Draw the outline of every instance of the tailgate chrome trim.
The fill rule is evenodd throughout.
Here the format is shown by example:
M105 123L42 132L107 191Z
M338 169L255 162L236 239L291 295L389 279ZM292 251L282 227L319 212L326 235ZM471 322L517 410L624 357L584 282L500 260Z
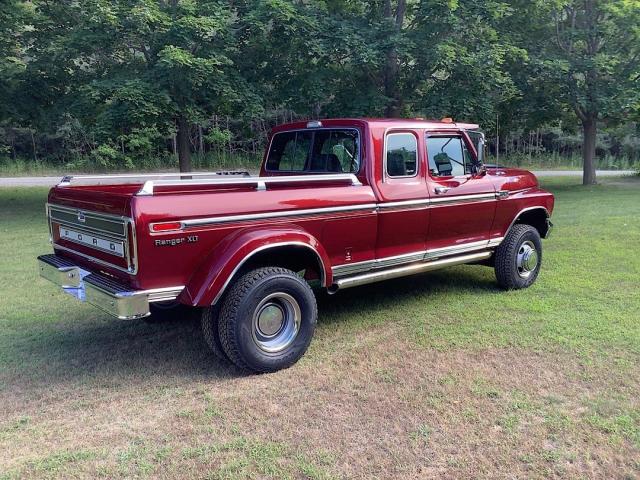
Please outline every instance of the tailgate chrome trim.
M137 274L138 268L136 226L133 218L88 210L51 203L46 204L47 221L50 237L50 241L53 246L54 250L60 250L80 256L98 264L133 275ZM106 239L112 238L117 241L123 243L124 256L116 255L120 259L125 259L127 267L115 264L86 253L81 252L54 242L54 233L53 226L54 222L61 226L70 227L70 229L79 229L81 233L86 233L90 235L95 233ZM81 216L110 223L122 225L123 229L122 234L98 228L68 219L56 218L52 215L52 211L57 211L72 214L77 218ZM86 248L92 248L101 253L114 253L78 242L74 242ZM63 240L74 243L71 239L63 239Z

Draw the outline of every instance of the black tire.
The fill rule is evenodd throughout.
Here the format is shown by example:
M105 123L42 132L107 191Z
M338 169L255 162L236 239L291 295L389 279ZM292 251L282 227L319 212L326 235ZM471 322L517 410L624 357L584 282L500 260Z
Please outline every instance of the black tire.
M317 318L317 308L315 296L306 281L290 270L276 267L266 267L251 271L237 280L223 300L219 322L219 335L222 346L228 358L240 368L256 372L272 372L289 367L299 360L306 351L314 334Z
M498 284L503 288L509 290L526 288L533 284L537 278L541 267L542 259L542 245L539 233L534 227L524 224L517 224L512 227L503 241L496 250L495 257L495 272ZM535 248L535 258L529 250Z
M209 348L218 359L228 361L228 358L223 350L219 335L219 324L218 320L220 312L220 301L218 304L213 306L200 309L201 326L204 339Z

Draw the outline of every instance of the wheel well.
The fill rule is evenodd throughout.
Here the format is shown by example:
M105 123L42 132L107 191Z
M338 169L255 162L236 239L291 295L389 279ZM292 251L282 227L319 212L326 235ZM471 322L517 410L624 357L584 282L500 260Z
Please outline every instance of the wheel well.
M263 250L251 256L242 266L236 274L238 276L260 267L271 266L285 268L297 272L304 271L304 278L307 280L319 280L324 284L324 269L319 256L312 248L299 245L284 245Z
M515 221L514 224L523 224L530 225L537 229L542 238L546 238L549 231L548 215L545 209L541 208L537 208L525 211L520 214Z

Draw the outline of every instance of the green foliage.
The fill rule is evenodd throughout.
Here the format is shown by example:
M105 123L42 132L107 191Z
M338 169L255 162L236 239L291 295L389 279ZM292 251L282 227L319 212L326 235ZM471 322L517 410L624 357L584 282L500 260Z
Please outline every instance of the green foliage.
M321 0L308 3L290 0L243 0L235 2L212 0L59 0L7 0L0 5L0 143L0 155L39 161L43 156L56 165L93 165L103 169L132 168L183 152L249 155L259 155L271 125L290 120L334 116L449 116L481 123L494 139L499 117L501 131L523 140L531 130L561 125L564 137L576 136L581 116L595 114L612 140L596 154L637 159L640 146L634 121L640 120L640 6L632 1L522 0ZM581 150L581 141L554 146L547 141L544 147L571 157ZM503 138L493 149L510 149ZM595 14L585 8L593 3ZM586 28L593 20L597 29Z

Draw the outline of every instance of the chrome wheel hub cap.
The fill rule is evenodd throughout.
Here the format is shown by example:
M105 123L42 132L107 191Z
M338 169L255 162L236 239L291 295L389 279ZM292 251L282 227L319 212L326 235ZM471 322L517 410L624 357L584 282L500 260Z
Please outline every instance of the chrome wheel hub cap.
M290 295L283 292L278 292L269 295L262 300L256 308L253 316L252 331L254 341L259 348L268 353L277 353L287 348L295 339L299 331L301 319L301 310L297 301Z
M522 278L527 278L534 272L538 265L539 259L538 253L534 244L530 241L525 241L519 248L516 261L516 265L518 273Z

